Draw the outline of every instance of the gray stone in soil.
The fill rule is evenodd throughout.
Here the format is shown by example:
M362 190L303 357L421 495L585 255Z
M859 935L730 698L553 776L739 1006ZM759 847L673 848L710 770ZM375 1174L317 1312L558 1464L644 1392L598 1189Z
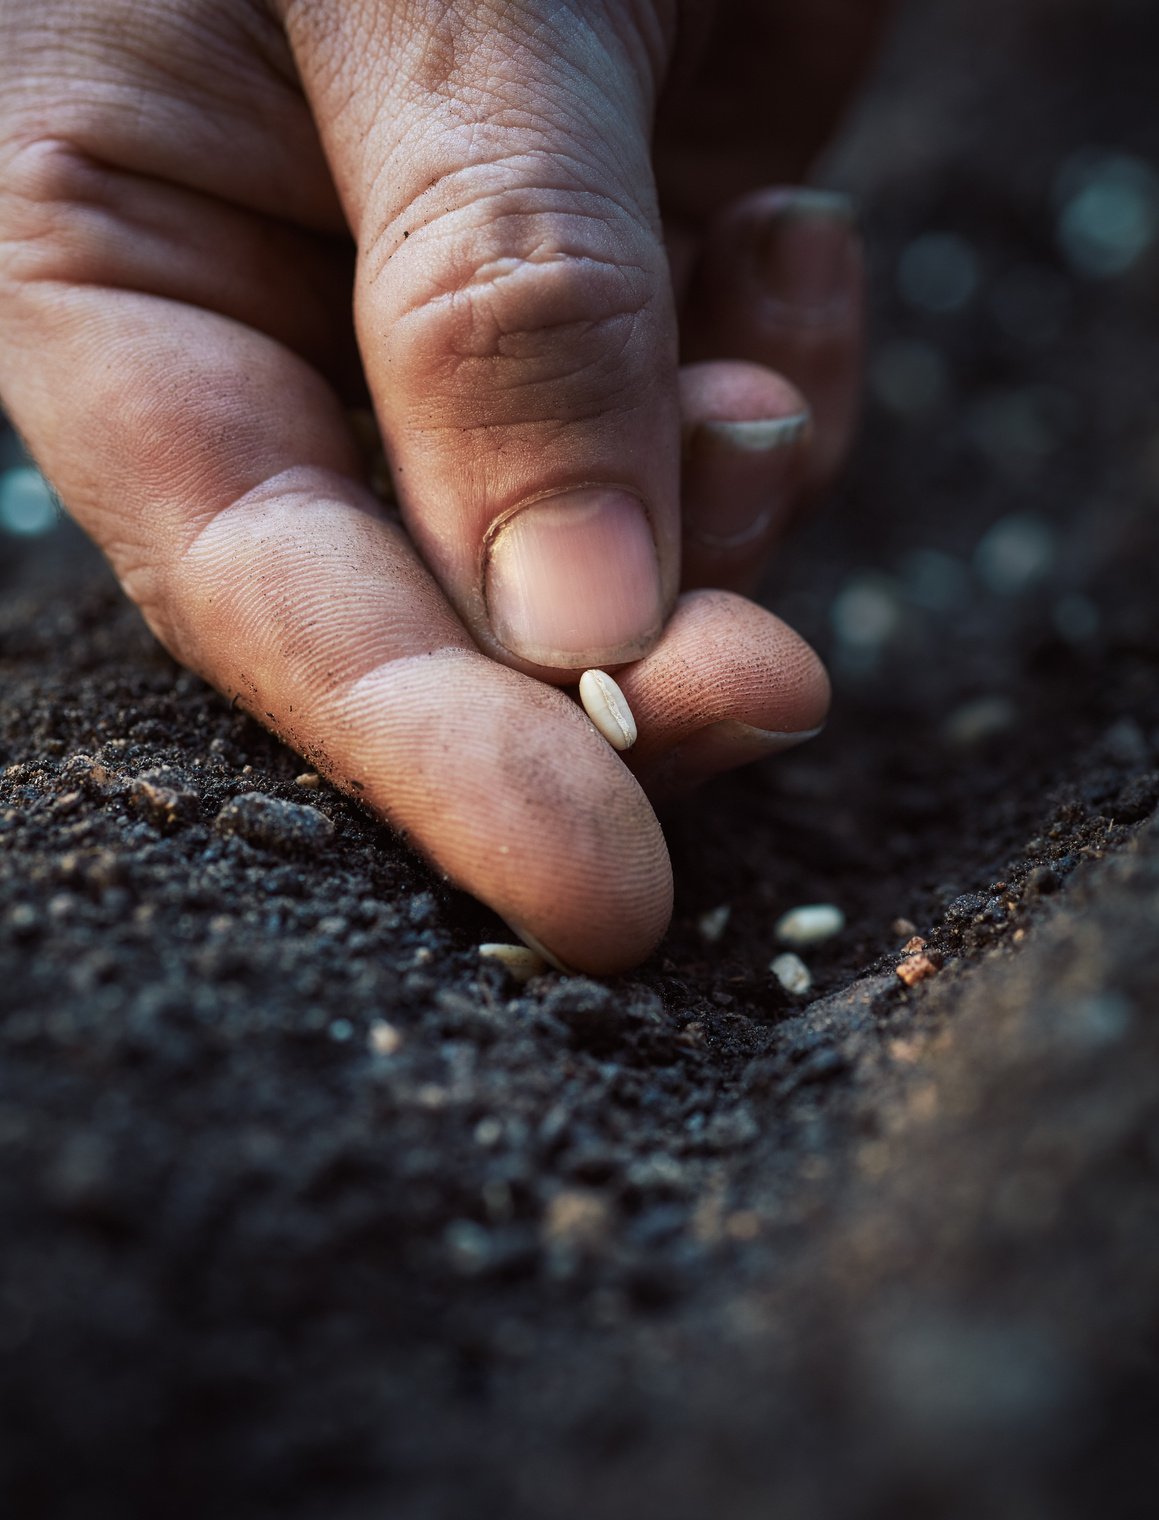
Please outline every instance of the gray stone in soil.
M254 847L286 855L305 853L320 848L330 840L334 831L332 822L318 809L309 805L292 803L258 793L251 793L240 796L225 804L217 815L214 826L219 833L238 836Z

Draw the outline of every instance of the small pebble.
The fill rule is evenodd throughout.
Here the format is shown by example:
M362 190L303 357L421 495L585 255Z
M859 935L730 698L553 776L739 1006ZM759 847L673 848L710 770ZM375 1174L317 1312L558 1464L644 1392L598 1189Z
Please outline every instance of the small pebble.
M924 952L919 952L908 956L896 967L896 975L907 987L911 987L937 974L941 967L935 958Z
M632 747L637 739L637 727L630 707L620 687L606 672L592 669L584 672L579 681L579 695L584 708L592 722L613 748L622 752Z
M731 906L726 904L707 911L697 918L697 927L699 935L706 943L714 945L720 941L728 924L731 914Z
M321 784L321 776L316 772L305 772L295 777L295 785L310 790L315 790L319 788Z
M480 944L478 950L479 958L499 963L517 983L523 984L547 971L548 964L539 953L527 946L523 945L494 942Z
M840 908L832 904L810 904L796 907L783 914L774 927L775 938L780 943L789 945L799 949L823 943L841 932L845 925L845 916Z
M159 828L167 828L179 823L194 821L198 816L200 805L199 797L188 789L166 786L160 778L170 773L162 771L139 777L129 784L129 797L137 812Z
M891 924L891 932L896 936L903 939L907 939L917 934L917 925L911 920L904 917L899 917Z
M316 850L330 840L334 831L333 824L321 811L309 805L288 802L259 793L248 793L227 802L218 813L214 826L219 833L238 835L251 845L280 853Z
M776 957L770 964L769 968L776 979L785 990L794 995L803 995L809 992L813 984L812 975L805 963L795 953L787 952Z

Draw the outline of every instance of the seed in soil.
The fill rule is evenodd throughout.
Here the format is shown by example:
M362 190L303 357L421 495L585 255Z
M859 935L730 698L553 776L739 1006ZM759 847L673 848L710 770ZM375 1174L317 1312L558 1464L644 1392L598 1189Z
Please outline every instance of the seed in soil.
M774 929L775 938L778 942L799 949L821 944L838 934L845 927L845 916L840 908L832 904L807 904L793 908L779 918Z
M527 946L495 942L480 944L478 952L481 959L495 962L503 967L513 980L522 984L543 973L548 969L547 962L534 950Z
M593 669L584 672L579 681L579 696L586 712L597 729L617 751L625 751L633 746L637 738L637 727L629 705L617 683L605 672Z
M784 989L793 995L803 995L809 992L812 986L812 976L807 966L795 953L787 952L776 957L770 964L770 971Z

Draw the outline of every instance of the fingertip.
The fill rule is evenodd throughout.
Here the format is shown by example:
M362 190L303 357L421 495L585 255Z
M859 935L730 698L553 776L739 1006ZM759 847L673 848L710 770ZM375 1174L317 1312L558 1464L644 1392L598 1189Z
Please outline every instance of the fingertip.
M730 592L702 590L683 595L659 645L649 656L616 676L633 710L639 733L630 761L650 796L667 792L800 744L817 734L825 722L830 700L830 683L822 662L805 640L768 611Z
M660 826L638 782L569 696L475 653L457 651L388 665L361 680L344 723L348 753L364 753L362 797L377 808L458 885L487 902L524 940L567 968L598 975L621 973L647 958L664 934L672 912L672 871Z

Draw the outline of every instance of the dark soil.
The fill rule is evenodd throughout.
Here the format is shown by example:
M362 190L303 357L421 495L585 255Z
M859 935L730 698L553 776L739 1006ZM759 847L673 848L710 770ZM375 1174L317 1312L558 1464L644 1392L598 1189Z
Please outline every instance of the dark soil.
M719 784L670 822L680 899L670 938L638 975L605 985L551 974L520 989L475 952L500 927L342 796L298 782L304 764L161 654L69 528L29 541L0 540L0 1471L0 1497L10 1517L560 1517L1094 1517L1154 1515L1159 1474L1159 646L1159 269L1155 246L1121 274L1095 281L1063 257L1051 185L1076 152L1095 147L1159 164L1159 10L1127 0L940 1L911 14L832 173L862 192L875 273L877 343L862 443L841 499L783 554L771 600L833 659L836 717L823 740L777 764ZM813 900L840 904L847 930L806 956L817 984L794 999L768 973L777 914ZM975 258L975 288L955 304L905 285L903 252L929 230L954 234ZM915 928L940 970L910 988L894 970ZM716 943L698 929L699 915L727 903L732 915Z

